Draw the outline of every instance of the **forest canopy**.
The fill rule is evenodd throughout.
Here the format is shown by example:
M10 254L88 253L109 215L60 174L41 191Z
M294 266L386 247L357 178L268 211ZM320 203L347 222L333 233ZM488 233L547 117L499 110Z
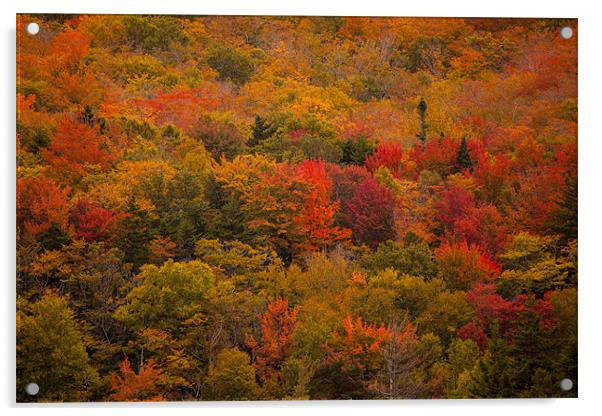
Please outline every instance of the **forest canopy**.
M100 15L18 15L17 28L17 401L102 401L572 397L577 395L577 21L565 19L511 19ZM41 389L36 396L28 396L25 387L34 381ZM41 25L36 37L24 30L29 21ZM567 377L575 383L571 391L562 391L558 384ZM568 25L574 30L572 39L561 38L560 29Z

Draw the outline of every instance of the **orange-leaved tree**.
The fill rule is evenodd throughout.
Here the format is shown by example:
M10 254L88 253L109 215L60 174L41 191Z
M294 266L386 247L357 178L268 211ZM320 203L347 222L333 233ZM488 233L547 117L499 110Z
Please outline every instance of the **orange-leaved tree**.
M112 400L124 402L139 401L163 401L164 399L158 386L162 373L160 369L156 369L152 360L141 364L138 374L132 369L128 358L126 356L120 365L120 374L113 374L111 377L111 389L113 393L110 396Z
M464 241L460 243L443 243L440 247L435 250L435 255L439 263L439 271L441 278L445 281L448 288L456 290L467 290L477 283L486 283L494 281L501 273L501 266L491 258L492 257L478 246L473 244L469 244Z
M284 298L279 298L268 304L267 311L259 316L261 336L257 341L252 335L247 337L246 344L252 350L254 358L254 366L260 381L264 384L278 381L281 377L280 371L283 364L292 351L292 347L293 333L297 320L298 309L289 307L288 299Z
M45 161L52 169L53 174L69 184L74 184L88 174L109 169L114 159L107 149L107 144L103 137L94 129L88 125L75 122L66 116L59 125L52 137L50 146L42 150L42 155Z
M17 182L17 227L21 238L36 238L45 233L54 227L64 233L70 233L69 220L69 206L68 197L71 190L67 187L62 187L55 181L42 176L34 177L19 178Z
M351 234L351 230L341 228L334 225L335 215L339 207L339 202L331 203L332 183L326 172L324 163L308 160L297 165L295 171L299 177L310 185L300 212L292 218L297 235L305 237L296 245L302 250L314 250L321 249L335 242L348 239Z

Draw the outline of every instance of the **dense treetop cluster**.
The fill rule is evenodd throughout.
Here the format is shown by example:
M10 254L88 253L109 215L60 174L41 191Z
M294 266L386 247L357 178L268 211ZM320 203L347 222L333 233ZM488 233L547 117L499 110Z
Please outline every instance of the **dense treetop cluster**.
M17 400L21 401L363 399L576 396L577 373L577 21L546 19L500 19L132 16L106 15L21 15L17 23ZM37 397L26 396L25 386L32 381L41 387ZM566 377L576 383L572 391L562 392L558 383ZM560 27L573 26L573 39L560 38ZM27 35L25 24L40 23L39 35Z

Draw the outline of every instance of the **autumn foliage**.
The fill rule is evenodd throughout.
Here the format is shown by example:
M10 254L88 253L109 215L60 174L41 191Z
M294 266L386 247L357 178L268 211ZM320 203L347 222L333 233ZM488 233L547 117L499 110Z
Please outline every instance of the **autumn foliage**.
M111 378L111 388L113 392L110 398L115 401L127 402L136 401L160 401L164 400L159 392L159 388L157 384L161 376L161 371L155 368L152 361L141 364L138 373L132 369L128 358L126 357L119 366L119 374L114 374Z
M88 173L109 169L112 160L111 156L105 148L106 144L96 131L85 124L77 123L65 118L58 126L51 140L51 145L46 149L42 149L42 156L52 170L54 174L64 180L76 182Z
M450 287L467 290L475 283L490 282L494 281L501 273L501 266L497 263L485 252L478 245L469 245L465 240L461 243L445 243L440 247L435 250L435 255L439 262L440 268L440 274Z
M107 239L111 237L118 222L121 215L117 215L113 211L105 209L98 205L90 202L84 199L79 199L72 209L70 214L72 222L76 229L77 235L83 238L87 241L94 241Z
M267 16L59 15L40 14L17 16L16 175L17 401L141 401L577 397L578 175L577 19L406 18ZM27 395L24 387L33 380L49 380L36 397ZM557 382L566 377L576 382L572 391L560 391ZM31 37L24 29L29 21L40 24L40 35ZM565 25L574 28L571 40L559 36Z
M42 177L38 178L37 177L19 179L17 185L17 223L25 236L31 236L35 237L49 230L52 225L56 225L60 229L64 231L69 231L69 225L68 221L69 215L68 197L70 190L68 187L61 187L55 180Z
M307 235L308 242L301 246L301 250L314 250L323 248L330 244L348 239L351 234L350 230L335 226L335 214L339 207L339 202L331 203L332 183L326 172L324 163L311 161L305 161L296 166L296 174L310 185L301 209L298 215L293 218L294 227L300 235Z
M272 377L279 377L281 368L286 359L292 351L292 337L296 322L298 312L296 308L289 308L288 300L282 297L267 305L267 311L259 316L260 320L260 327L261 337L257 340L251 335L246 341L247 346L252 350L255 356L255 364L256 371L259 377L264 383L269 382Z
M374 248L381 242L394 238L395 197L391 191L371 178L368 178L358 186L354 193L352 198L347 204L345 208L346 222L352 226L354 240L358 243L363 243Z

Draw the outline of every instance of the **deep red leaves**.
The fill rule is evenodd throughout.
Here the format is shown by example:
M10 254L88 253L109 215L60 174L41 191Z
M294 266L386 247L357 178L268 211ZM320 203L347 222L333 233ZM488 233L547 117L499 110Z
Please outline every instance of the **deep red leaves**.
M473 307L478 318L478 322L472 322L459 329L457 333L460 337L473 339L481 348L485 344L483 336L486 332L490 332L492 324L496 324L500 335L511 341L513 333L519 325L523 325L523 317L526 312L534 313L538 317L540 329L544 331L552 328L559 322L551 300L551 292L545 293L543 299L537 299L532 295L521 294L512 300L508 300L495 293L495 286L490 284L476 286L466 294L466 298Z
M469 210L475 208L475 200L474 195L462 187L455 185L450 185L440 193L440 201L437 205L437 219L447 228L452 228L457 221L464 217Z
M485 333L483 326L480 322L471 321L458 329L457 334L460 338L473 340L478 346L481 351L484 351L488 347L488 343L489 339Z
M71 221L74 225L78 236L89 242L109 239L113 236L114 228L118 222L124 215L123 213L115 213L114 211L104 208L98 204L92 203L85 199L81 198L75 204L71 210Z
M402 161L404 157L404 153L402 145L398 143L381 143L374 152L365 158L365 165L369 171L374 172L377 168L382 166L388 168L391 173L396 176L399 176L403 168Z
M355 243L366 244L372 248L376 248L380 242L395 238L394 225L394 217L396 201L395 197L389 189L381 185L374 179L368 178L357 188L352 199L345 206L345 210L346 220L353 230L352 237Z
M495 206L488 204L480 206L476 205L474 195L460 186L453 185L441 192L441 198L437 206L437 218L445 228L445 239L452 242L465 242L479 246L495 256L502 250L507 239L505 221Z

